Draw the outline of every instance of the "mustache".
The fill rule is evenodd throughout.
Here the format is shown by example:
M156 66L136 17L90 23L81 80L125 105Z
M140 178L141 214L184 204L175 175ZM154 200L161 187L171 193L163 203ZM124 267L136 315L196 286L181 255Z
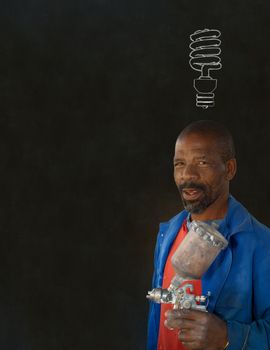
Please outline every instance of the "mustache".
M178 186L178 191L179 189L180 193L185 189L190 188L196 189L204 191L206 191L206 186L200 183L190 182L185 182Z

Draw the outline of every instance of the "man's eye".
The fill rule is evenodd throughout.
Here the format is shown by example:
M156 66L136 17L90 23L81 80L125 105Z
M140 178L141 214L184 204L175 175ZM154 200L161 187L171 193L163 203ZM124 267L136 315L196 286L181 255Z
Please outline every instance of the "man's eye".
M178 162L173 165L176 167L180 167L184 166L184 162Z
M203 161L199 161L198 164L201 165L207 165L208 163L206 161L202 160Z

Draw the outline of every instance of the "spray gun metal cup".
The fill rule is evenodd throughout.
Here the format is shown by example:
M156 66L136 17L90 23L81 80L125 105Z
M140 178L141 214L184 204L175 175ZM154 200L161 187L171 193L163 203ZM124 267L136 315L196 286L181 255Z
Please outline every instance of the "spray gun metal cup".
M222 249L226 249L228 242L214 226L198 221L192 221L189 231L184 239L175 252L171 259L173 267L177 275L185 279L193 280L200 279L210 266Z

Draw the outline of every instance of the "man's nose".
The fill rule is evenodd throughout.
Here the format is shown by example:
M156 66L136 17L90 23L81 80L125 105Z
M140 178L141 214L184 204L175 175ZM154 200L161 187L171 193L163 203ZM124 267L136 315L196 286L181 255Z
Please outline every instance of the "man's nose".
M187 165L183 168L182 175L182 180L186 181L197 180L199 177L199 173L197 167L193 164L185 164Z

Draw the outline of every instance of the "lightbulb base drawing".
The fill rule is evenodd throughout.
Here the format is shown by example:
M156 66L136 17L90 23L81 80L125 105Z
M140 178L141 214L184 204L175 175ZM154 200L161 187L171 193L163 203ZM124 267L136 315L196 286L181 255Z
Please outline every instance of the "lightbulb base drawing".
M214 107L215 105L215 99L214 101L215 96L214 91L216 90L217 86L217 79L210 78L206 77L201 77L193 80L193 86L197 93L196 96L196 106L199 107L206 109L209 107Z
M189 46L191 50L189 64L193 70L200 72L200 76L198 79L194 79L193 85L197 93L196 96L196 106L206 109L215 106L215 96L214 92L217 87L217 79L211 78L210 73L214 70L218 70L222 68L220 55L221 51L220 47L221 41L219 38L221 35L220 31L215 29L204 29L202 30L198 30L190 35L191 43Z

